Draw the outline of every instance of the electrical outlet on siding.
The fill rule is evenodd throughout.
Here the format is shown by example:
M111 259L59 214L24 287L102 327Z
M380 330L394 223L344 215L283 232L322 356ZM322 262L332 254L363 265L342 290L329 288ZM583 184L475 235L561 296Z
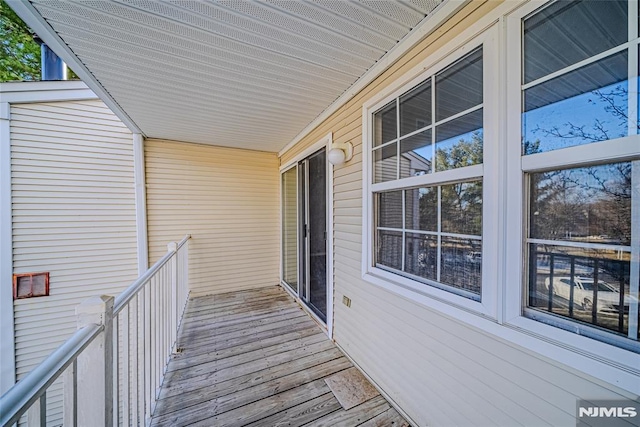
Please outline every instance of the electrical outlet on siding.
M342 300L343 304L347 306L347 307L351 307L351 299L348 297L343 295L343 299Z

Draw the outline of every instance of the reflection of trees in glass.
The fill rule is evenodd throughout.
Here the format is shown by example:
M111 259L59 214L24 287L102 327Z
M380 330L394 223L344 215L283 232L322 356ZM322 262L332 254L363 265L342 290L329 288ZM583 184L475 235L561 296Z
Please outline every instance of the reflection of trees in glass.
M619 163L614 164L531 174L531 237L546 239L563 239L582 240L601 243L630 244L631 214L631 163ZM626 85L616 85L608 88L591 91L592 96L586 101L593 106L602 105L602 113L595 117L591 125L577 125L569 119L561 126L553 126L544 129L539 123L533 132L543 136L588 143L604 141L625 136L628 119L628 90ZM527 140L523 141L523 154L528 155L540 152L540 139L532 142ZM609 125L615 122L622 131L613 134Z
M460 139L458 143L448 148L436 148L436 166L438 171L442 171L479 164L483 163L483 141L482 130L472 132L470 140Z
M532 174L531 199L531 237L543 239L581 240L585 241L629 245L631 236L631 163L619 163L614 164Z
M583 143L598 142L623 137L627 135L626 131L629 118L627 109L628 101L628 88L624 85L617 85L613 87L599 89L591 91L592 97L588 98L587 101L592 106L603 105L603 114L599 117L594 117L591 125L576 125L572 120L568 120L561 126L552 126L549 128L544 128L537 124L536 128L531 131L534 133L540 133L546 137L551 137L568 140L577 140ZM606 125L610 122L617 122L617 127L612 128ZM617 133L613 134L612 129L620 129ZM638 127L637 120L634 121Z

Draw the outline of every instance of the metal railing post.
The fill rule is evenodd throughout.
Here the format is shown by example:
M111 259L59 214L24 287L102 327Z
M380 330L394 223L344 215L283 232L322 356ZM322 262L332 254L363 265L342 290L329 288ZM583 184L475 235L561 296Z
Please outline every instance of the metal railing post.
M104 296L88 298L76 308L77 322L78 329L91 324L104 325L104 329L99 335L77 358L77 377L81 379L77 382L76 397L77 426L96 426L103 425L107 427L113 426L113 357L113 312L114 298L110 296Z

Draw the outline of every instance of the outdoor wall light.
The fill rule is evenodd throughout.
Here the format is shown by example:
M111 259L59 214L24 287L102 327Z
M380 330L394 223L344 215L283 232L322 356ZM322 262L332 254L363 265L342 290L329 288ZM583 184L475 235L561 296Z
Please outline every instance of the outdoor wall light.
M328 160L332 165L336 166L341 165L346 162L350 160L353 156L353 146L351 142L347 142L345 143L333 143L331 149L328 154Z

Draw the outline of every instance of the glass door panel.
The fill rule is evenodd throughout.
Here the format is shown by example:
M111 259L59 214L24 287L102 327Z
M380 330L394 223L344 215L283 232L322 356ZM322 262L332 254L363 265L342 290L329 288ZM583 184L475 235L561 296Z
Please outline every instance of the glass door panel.
M308 300L310 307L322 320L326 322L327 296L327 230L326 193L326 154L324 149L307 159L308 179L307 195L308 204L307 208L308 214L307 232L308 264L308 287L309 291Z

